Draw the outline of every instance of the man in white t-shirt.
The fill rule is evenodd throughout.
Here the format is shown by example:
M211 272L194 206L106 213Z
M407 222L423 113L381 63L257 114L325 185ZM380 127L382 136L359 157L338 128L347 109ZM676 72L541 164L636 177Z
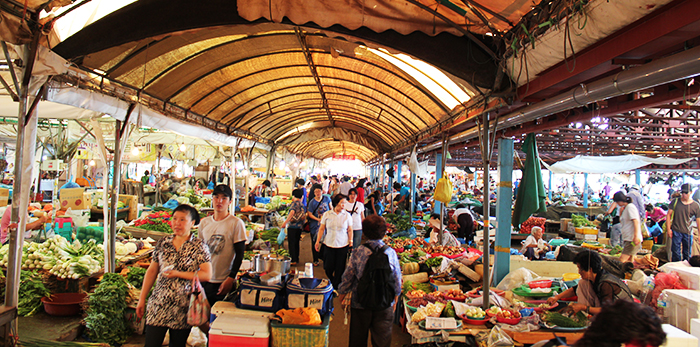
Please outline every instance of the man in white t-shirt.
M330 184L330 180L327 175L323 175L322 178L322 189L325 195L326 194L330 194L329 190Z
M551 250L551 246L542 238L543 234L543 230L539 227L536 226L532 228L531 233L526 239L523 243L523 246L520 252L529 259L532 260L540 260L544 259L547 251Z
M350 177L346 176L343 177L343 182L340 186L340 194L345 195L343 196L348 196L349 192L350 189L354 187L353 186L349 181L350 181Z
M239 269L242 263L245 250L246 236L245 226L242 220L229 213L229 207L232 196L232 190L227 185L219 185L214 188L212 195L212 202L214 209L214 214L202 219L199 225L199 236L209 247L213 272L210 282L201 282L211 307L217 301L221 300L233 289Z

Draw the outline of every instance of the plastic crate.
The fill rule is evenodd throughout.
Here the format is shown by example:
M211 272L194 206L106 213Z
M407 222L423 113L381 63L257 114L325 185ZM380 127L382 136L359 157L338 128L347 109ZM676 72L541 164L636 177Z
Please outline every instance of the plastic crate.
M323 316L322 324L318 326L296 325L281 324L275 321L271 321L271 347L294 347L298 346L313 347L327 347L329 341L328 337L330 318L330 314Z

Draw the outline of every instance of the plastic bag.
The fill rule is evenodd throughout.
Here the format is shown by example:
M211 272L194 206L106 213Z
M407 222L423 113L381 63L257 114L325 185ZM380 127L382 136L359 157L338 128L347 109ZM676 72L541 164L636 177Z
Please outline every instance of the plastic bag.
M179 202L175 199L170 199L162 206L168 209L175 209L178 205L179 207Z
M497 289L507 291L512 290L518 287L523 284L527 283L541 277L529 269L524 268L520 268L513 271L504 277L502 281L498 284Z
M438 180L435 190L434 195L434 199L447 204L452 200L453 189L451 181L446 177L443 172L443 177Z
M419 168L419 164L417 158L416 146L414 146L409 158L408 165L411 173L415 174L418 172Z
M650 306L655 307L657 306L657 299L664 289L688 289L680 282L680 278L676 272L672 272L670 273L658 273L655 277L655 286L652 292L652 300Z
M286 228L284 229L282 229L278 235L277 240L278 245L283 245L286 238Z
M195 276L192 280L192 290L190 297L189 308L187 314L187 323L192 326L200 326L210 320L210 307L203 288L200 283L195 272Z
M512 346L515 344L511 337L506 333L503 330L499 325L496 325L491 331L488 335L487 342L487 347L508 346Z
M76 227L86 227L88 223L91 216L91 210L73 210L69 207L63 216L70 217L71 218Z
M206 347L207 345L207 336L197 327L193 327L187 340L187 344L188 346L197 347Z
M321 325L322 321L319 313L317 309L308 307L299 307L301 308L289 309L284 309L277 311L276 315L279 316L283 324L298 325Z

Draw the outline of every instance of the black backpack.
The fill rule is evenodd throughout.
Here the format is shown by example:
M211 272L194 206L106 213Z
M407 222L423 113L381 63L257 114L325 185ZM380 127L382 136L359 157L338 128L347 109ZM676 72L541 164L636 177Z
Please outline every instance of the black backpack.
M396 281L388 257L384 251L389 247L385 245L379 249L374 250L367 244L363 244L373 252L369 257L362 276L359 280L357 289L358 301L365 309L377 311L390 307L394 299L398 293L396 293Z

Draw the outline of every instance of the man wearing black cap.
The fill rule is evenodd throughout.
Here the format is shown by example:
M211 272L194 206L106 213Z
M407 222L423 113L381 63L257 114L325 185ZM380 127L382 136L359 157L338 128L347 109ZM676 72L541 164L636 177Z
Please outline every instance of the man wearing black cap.
M672 238L672 261L676 262L689 259L691 254L692 241L693 237L692 230L692 221L691 216L697 218L700 214L700 204L690 198L691 188L689 184L686 183L681 186L681 197L673 200L669 206L668 216L672 216L672 219L668 218L666 225L666 230L670 238Z
M237 274L242 263L245 250L246 235L245 226L242 220L229 213L229 206L233 195L230 186L221 184L215 187L212 194L212 202L215 214L202 219L199 225L199 237L207 244L210 252L213 272L210 282L202 282L209 303L213 306L215 302L223 299L233 288Z

